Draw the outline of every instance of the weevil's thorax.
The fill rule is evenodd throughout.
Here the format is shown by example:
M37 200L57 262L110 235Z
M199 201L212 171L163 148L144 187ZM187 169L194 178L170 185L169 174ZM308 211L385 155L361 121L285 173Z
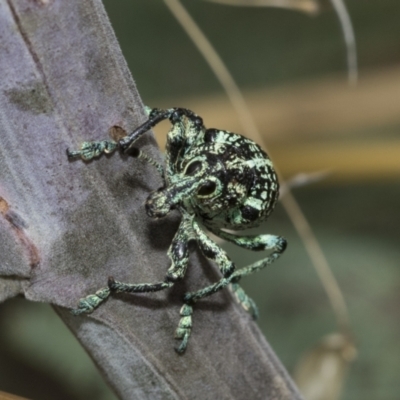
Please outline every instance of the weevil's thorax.
M196 187L191 194L182 200L181 205L185 210L192 214L196 214L206 226L223 227L236 230L257 226L261 221L265 220L274 207L278 197L279 187L276 174L268 157L257 144L237 134L224 131L207 130L204 136L195 145L185 149L184 157L181 157L176 165L176 171L170 182L182 180L190 176L196 178L193 183Z

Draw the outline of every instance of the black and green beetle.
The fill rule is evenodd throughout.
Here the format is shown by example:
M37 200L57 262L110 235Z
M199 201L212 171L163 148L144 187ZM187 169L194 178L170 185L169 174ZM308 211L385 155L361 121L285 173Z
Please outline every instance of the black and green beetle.
M206 129L201 118L190 110L183 108L165 109L148 109L149 119L129 135L116 142L112 140L83 143L79 151L66 151L69 158L80 157L85 160L118 150L146 161L156 167L165 182L164 187L150 194L146 202L146 211L149 216L155 218L165 217L173 208L179 210L183 218L168 251L171 264L163 281L152 283L128 284L109 278L108 286L80 300L78 308L72 311L75 315L91 312L113 293L122 292L153 292L172 287L174 283L184 277L189 260L189 241L196 241L205 257L216 263L223 275L219 281L197 291L185 293L180 313L181 317L175 336L180 342L177 353L185 352L192 328L193 303L228 286L240 304L256 319L258 314L256 305L245 293L238 283L241 278L267 266L280 256L286 247L286 240L281 237L267 234L252 236L239 236L229 232L255 227L267 218L277 202L279 191L278 179L268 155L255 142L238 134L216 129ZM158 123L167 119L171 121L172 127L167 136L165 168L133 145L138 138ZM248 250L272 250L269 256L244 268L237 269L224 250L205 233L202 226L217 236Z

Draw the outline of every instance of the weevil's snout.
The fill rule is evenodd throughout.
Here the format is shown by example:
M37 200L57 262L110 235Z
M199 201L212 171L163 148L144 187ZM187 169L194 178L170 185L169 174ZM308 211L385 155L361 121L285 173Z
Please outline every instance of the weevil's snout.
M158 191L150 194L146 202L145 206L147 215L153 218L160 218L166 216L170 212L173 207L169 200L169 196L163 191Z
M198 189L201 183L197 177L183 177L182 179L168 186L168 187L155 192L151 193L146 202L146 211L149 216L155 218L160 218L165 216L173 209L184 201L192 196Z

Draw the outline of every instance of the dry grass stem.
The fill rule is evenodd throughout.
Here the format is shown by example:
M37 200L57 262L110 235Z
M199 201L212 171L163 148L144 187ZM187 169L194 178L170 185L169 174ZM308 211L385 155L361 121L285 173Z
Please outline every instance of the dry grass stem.
M357 58L356 43L355 36L350 16L343 0L330 0L332 5L337 13L342 29L347 50L348 75L349 83L354 86L358 80L358 73Z
M220 4L233 6L250 7L272 7L283 8L303 12L310 15L314 15L318 13L321 9L319 2L315 0L205 0L207 1Z

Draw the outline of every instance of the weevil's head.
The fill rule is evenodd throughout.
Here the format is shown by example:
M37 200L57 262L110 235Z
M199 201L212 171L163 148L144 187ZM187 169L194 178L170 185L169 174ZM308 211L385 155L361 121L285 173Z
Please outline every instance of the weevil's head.
M154 217L161 217L177 206L192 214L196 214L206 225L236 229L242 229L255 226L267 217L272 210L277 200L279 188L275 172L267 155L253 142L239 135L222 131L208 130L202 143L191 149L177 161L175 173L167 178L167 186L159 191L152 194L146 204L148 214Z

